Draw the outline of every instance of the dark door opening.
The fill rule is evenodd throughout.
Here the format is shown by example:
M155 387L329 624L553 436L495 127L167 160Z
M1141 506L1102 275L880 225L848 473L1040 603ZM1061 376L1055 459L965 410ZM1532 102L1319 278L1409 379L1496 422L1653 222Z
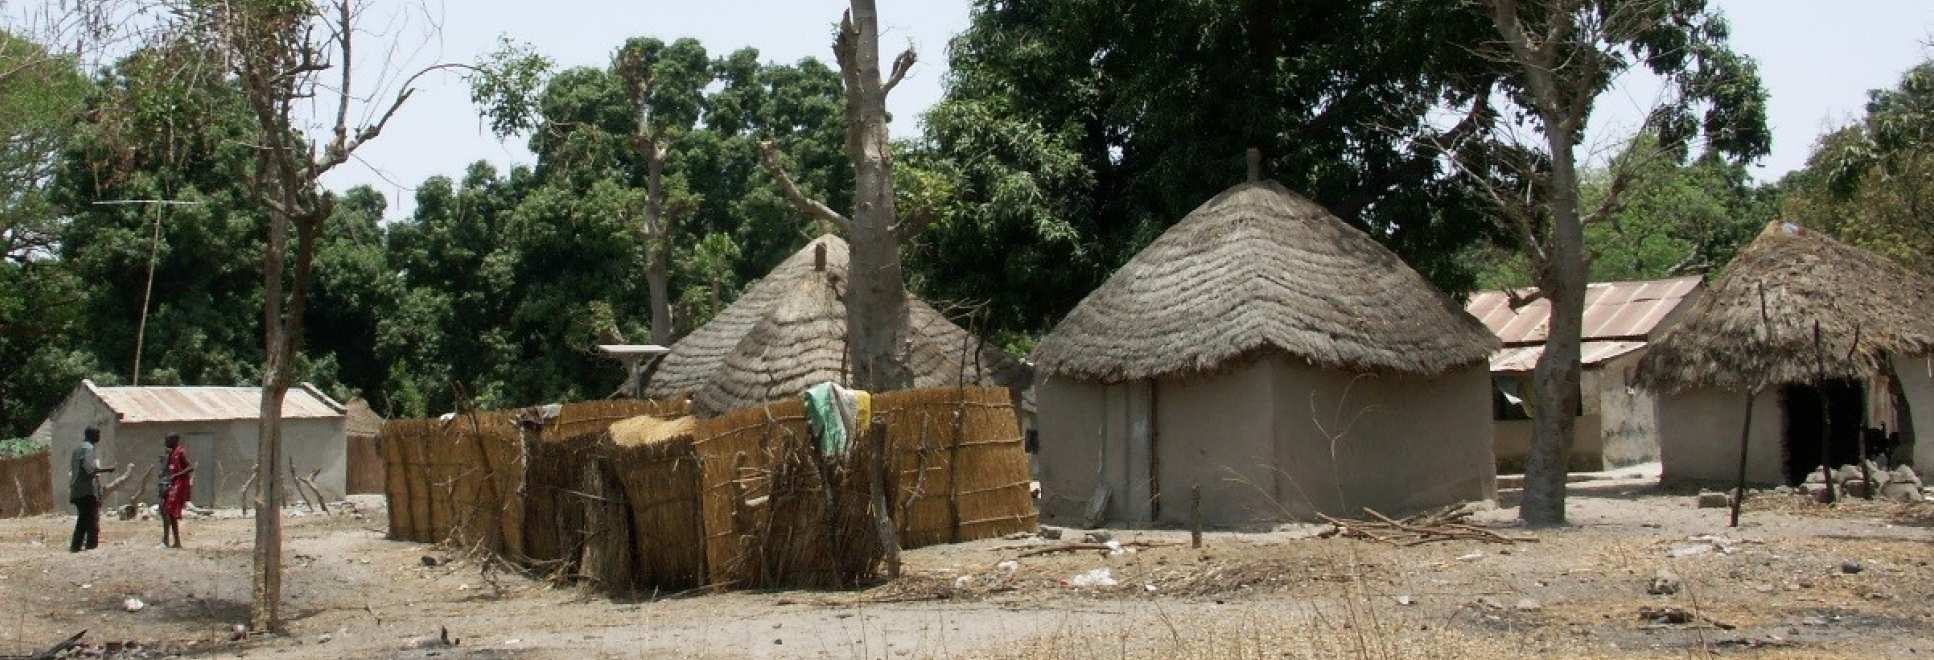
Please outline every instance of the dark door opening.
M1804 482L1809 473L1818 471L1822 462L1822 432L1827 434L1827 462L1834 467L1856 463L1858 448L1858 435L1864 427L1865 391L1859 383L1849 380L1832 380L1819 385L1788 385L1781 388L1782 415L1784 424L1785 474L1789 484L1797 485Z

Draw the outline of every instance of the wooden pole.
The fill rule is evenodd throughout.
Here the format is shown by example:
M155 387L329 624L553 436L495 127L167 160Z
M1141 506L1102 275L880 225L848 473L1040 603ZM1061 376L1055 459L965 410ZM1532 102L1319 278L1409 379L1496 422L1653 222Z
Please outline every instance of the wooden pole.
M898 579L901 572L900 546L896 529L890 515L891 505L887 493L887 464L888 448L886 426L883 418L875 416L867 430L867 439L872 452L869 489L872 500L874 524L884 553L888 579Z
M1815 389L1821 413L1821 469L1826 489L1825 503L1837 502L1837 494L1830 465L1831 435L1831 410L1826 391L1826 374L1820 324L1816 319L1813 325L1813 340L1816 356L1816 377Z
M1191 510L1190 514L1191 526L1191 547L1197 549L1202 548L1201 516L1200 512L1201 496L1199 483L1191 485Z
M1745 417L1740 436L1739 457L1736 484L1733 500L1731 504L1730 527L1738 528L1746 483L1749 441L1757 391L1750 391L1746 394Z
M151 303L153 283L158 257L158 243L161 224L160 205L154 205L154 220L150 246L150 252L141 310L138 322L131 375L131 385L138 386L139 382L146 323Z
M948 501L950 521L950 543L961 543L962 535L961 531L962 521L959 502L960 490L960 449L962 441L965 410L965 399L963 395L954 413L953 437L950 445L947 470L948 478Z

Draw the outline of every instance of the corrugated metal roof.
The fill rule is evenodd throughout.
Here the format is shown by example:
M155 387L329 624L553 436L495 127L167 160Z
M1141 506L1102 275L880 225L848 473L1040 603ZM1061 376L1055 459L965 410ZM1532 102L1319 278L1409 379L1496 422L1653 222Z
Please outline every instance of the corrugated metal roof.
M1643 340L1702 286L1699 276L1663 280L1595 283L1588 286L1582 336L1586 340ZM1543 343L1548 333L1549 302L1541 298L1515 310L1511 309L1508 296L1502 291L1485 291L1474 294L1466 306L1467 311L1478 318L1509 347ZM1518 290L1521 297L1530 295L1535 289Z
M98 387L89 382L85 386L116 414L121 424L245 420L259 418L261 403L261 389L254 387ZM305 384L288 390L283 402L282 415L284 419L311 419L344 417L343 406Z
M1528 372L1534 369L1544 350L1542 345L1508 347L1493 354L1490 360L1490 369L1494 372ZM1581 364L1589 367L1643 349L1647 344L1643 342L1621 341L1588 341L1581 344Z

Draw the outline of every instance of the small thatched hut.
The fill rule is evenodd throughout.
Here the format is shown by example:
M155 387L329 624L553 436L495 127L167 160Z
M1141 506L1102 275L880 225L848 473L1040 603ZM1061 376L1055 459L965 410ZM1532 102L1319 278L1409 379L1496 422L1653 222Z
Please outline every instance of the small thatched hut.
M653 399L690 397L693 414L709 415L796 396L812 385L827 381L845 382L848 371L845 296L849 248L843 240L830 234L819 237L788 258L709 322L676 343L648 377L644 396ZM912 340L908 346L915 388L959 386L1026 386L1025 370L1005 353L966 332L922 300L908 298Z
M1756 392L1747 457L1747 480L1761 484L1798 483L1822 463L1823 433L1831 438L1827 458L1833 465L1852 464L1858 435L1866 431L1878 450L1923 472L1934 468L1934 443L1914 443L1913 430L1934 428L1934 385L1927 356L1934 352L1934 281L1872 254L1795 225L1771 223L1675 325L1658 337L1639 368L1640 385L1662 395L1660 439L1665 482L1731 482L1737 477L1739 444L1748 392Z
M1308 518L1317 512L1360 516L1365 506L1390 514L1495 495L1488 360L1499 341L1480 323L1372 238L1275 182L1251 180L1211 199L1153 242L1077 306L1037 347L1039 461L1043 516L1063 521L1180 522L1190 519L1190 488L1200 486L1202 520L1221 525Z

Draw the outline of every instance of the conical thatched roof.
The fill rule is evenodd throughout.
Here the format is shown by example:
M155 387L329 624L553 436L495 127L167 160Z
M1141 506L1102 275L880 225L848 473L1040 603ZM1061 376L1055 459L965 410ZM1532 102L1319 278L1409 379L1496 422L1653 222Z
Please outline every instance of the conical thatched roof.
M1649 389L1667 392L1706 387L1737 391L1818 380L1822 361L1828 378L1866 377L1879 373L1890 356L1919 356L1934 352L1934 281L1878 256L1841 243L1815 231L1775 221L1741 252L1703 297L1684 313L1681 321L1656 339L1639 368L1640 382ZM1819 322L1821 351L1814 350L1814 322Z
M1226 363L1267 349L1281 350L1318 366L1434 375L1459 366L1485 362L1499 344L1492 332L1384 247L1314 203L1269 180L1239 185L1208 201L1154 241L1077 306L1038 346L1033 356L1038 370L1077 379L1110 382L1217 370Z
M346 426L346 434L353 436L374 436L379 432L385 420L371 409L366 400L360 397L352 398L345 406Z
M691 396L694 412L712 414L795 396L814 383L841 380L846 364L846 313L842 298L846 287L848 249L844 240L829 234L816 239L779 265L712 320L672 346L646 386L647 398ZM910 366L916 388L954 386L964 381L969 386L1024 386L1027 379L1017 362L992 345L986 346L921 300L908 299L912 334ZM825 246L825 271L815 270L815 250Z

